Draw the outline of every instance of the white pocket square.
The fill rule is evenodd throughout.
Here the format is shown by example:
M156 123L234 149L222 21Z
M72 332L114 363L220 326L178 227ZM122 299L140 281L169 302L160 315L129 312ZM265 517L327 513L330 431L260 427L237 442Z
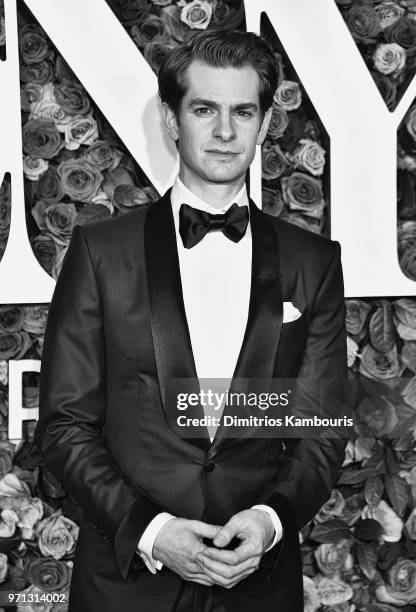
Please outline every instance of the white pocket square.
M297 319L301 316L302 313L290 302L283 302L283 323L287 323L293 321Z

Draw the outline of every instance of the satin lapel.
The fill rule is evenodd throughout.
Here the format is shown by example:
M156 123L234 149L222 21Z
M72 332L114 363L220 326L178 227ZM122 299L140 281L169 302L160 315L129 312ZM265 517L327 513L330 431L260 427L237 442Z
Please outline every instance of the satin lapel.
M250 200L250 221L252 236L252 258L251 287L248 318L244 338L231 384L230 391L247 391L247 387L239 386L238 379L257 379L270 380L273 375L274 364L277 352L283 317L283 305L281 285L280 257L276 232L271 219L259 210L252 200ZM235 444L255 434L255 428L244 427L239 432L238 437L230 437L236 435L236 430L232 427L232 434L227 432L222 420L208 454L212 456L224 445ZM227 407L225 407L223 417L227 414Z
M168 423L176 433L187 441L206 451L211 445L207 429L203 427L193 429L195 437L186 437L187 427L180 428L176 423L176 418L181 413L177 411L171 384L177 379L189 379L189 384L182 391L199 393L199 388L189 332L184 305L173 215L171 207L169 190L162 199L150 206L146 218L144 233L147 279L151 324L157 370L163 406ZM183 414L188 417L201 419L204 415L202 406L189 406Z

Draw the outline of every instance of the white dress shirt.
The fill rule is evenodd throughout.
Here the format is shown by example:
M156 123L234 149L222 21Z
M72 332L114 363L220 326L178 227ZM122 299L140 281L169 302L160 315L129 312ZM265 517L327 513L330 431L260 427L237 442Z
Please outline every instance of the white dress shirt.
M175 226L182 288L185 309L196 370L198 378L232 379L243 340L247 320L251 285L251 267L252 245L250 223L244 236L238 243L231 242L221 231L210 231L199 243L190 249L184 247L179 231L179 210L183 202L195 208L214 214L225 213L234 202L241 206L248 205L248 198L245 184L235 197L221 209L214 208L200 199L185 186L178 176L171 191L171 202ZM175 517L168 513L164 512L157 515L146 528L138 544L138 552L152 573L161 568L163 563L152 558L153 545L157 535L168 520ZM257 505L252 507L264 510L270 517L275 528L275 538L267 550L271 549L282 537L282 525L275 511L267 505ZM211 442L213 438L210 432Z

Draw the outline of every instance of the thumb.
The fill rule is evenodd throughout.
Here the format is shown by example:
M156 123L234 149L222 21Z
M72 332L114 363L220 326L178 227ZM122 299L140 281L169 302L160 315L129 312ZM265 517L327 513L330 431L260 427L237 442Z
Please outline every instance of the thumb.
M223 547L228 545L237 533L236 524L230 521L219 530L213 541L214 545L218 547Z
M214 539L221 527L198 521L194 521L194 533L203 537L211 539Z

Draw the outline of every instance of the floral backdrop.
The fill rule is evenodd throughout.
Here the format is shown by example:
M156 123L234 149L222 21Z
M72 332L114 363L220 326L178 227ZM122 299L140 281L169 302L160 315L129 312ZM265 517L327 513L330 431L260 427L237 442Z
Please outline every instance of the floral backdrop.
M416 303L414 298L347 300L348 359L351 395L356 409L356 430L348 445L342 473L329 501L300 534L304 566L305 611L362 612L416 611ZM159 196L34 18L19 3L19 33L24 175L28 232L33 251L40 264L55 280L58 276L74 225L127 213L132 207L150 204ZM48 305L4 305L0 307L0 603L2 591L57 594L68 591L81 511L42 464L33 440L34 422L28 422L23 442L17 447L7 440L8 385L8 359L40 359ZM262 21L262 35L270 42L279 60L280 76L269 133L263 147L263 210L318 233L330 234L329 139L295 71L266 17ZM199 30L212 27L245 28L244 7L240 0L106 0L156 73L163 55ZM404 272L416 279L413 171L416 163L416 111L411 108L400 126L398 176L399 254ZM343 1L337 2L357 42L358 15L376 14L379 19L413 19L412 0L404 2ZM6 175L0 188L0 258L7 244L11 205L10 177ZM394 105L412 67L408 50L402 79L382 72L373 78L388 91L395 91ZM372 39L359 37L359 47L365 49L367 62L379 44L399 44L388 33L393 21ZM26 373L23 377L24 406L38 406L38 374ZM63 612L67 604L44 601L32 609ZM0 0L0 54L4 41L4 24ZM30 611L28 604L16 608Z

